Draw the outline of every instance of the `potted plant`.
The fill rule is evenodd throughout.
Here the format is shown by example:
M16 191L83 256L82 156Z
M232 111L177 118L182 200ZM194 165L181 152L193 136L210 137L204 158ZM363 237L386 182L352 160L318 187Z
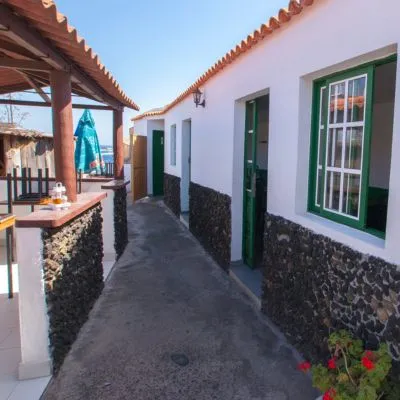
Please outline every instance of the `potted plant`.
M317 388L324 393L319 399L326 400L386 400L398 398L397 395L390 394L391 390L388 384L388 375L392 365L392 360L386 344L381 344L376 351L368 350L364 349L362 341L354 338L345 329L331 334L328 340L328 345L331 356L326 365L320 364L313 366L307 361L300 364L299 369L305 372L311 370L312 376L313 386Z

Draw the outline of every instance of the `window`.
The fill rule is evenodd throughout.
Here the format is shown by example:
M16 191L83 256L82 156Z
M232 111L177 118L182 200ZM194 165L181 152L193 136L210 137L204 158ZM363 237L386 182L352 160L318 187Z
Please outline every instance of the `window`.
M314 100L313 125L311 142L309 210L330 219L383 237L386 229L386 221L393 122L396 60L392 58L319 80L314 85Z
M170 134L170 164L171 166L175 166L176 164L176 125L172 125L171 127Z

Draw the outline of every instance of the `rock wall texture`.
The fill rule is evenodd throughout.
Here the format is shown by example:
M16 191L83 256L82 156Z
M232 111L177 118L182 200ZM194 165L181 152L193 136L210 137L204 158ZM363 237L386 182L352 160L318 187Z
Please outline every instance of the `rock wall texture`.
M381 341L387 342L394 360L400 361L400 272L396 266L374 257L362 254L328 238L317 234L285 219L267 213L265 224L264 276L262 305L263 309L305 356L315 360L325 357L326 341L330 329L345 328L351 331L373 348Z
M218 192L206 187L190 182L189 193L189 224L190 230L203 246L207 250L223 269L227 271L229 269L231 254L231 198L227 195Z
M180 200L180 185L181 179L178 177L164 173L164 202L171 210L176 216L180 216L181 209Z
M48 308L50 349L53 362L54 373L57 373L65 357L76 338L80 329L86 320L93 305L103 289L103 268L102 264L103 254L101 205L99 204L84 213L60 228L42 230L43 248L43 263L46 300Z
M114 191L114 247L116 252L117 260L122 255L128 242L128 234L127 211L127 192L125 186L121 188Z

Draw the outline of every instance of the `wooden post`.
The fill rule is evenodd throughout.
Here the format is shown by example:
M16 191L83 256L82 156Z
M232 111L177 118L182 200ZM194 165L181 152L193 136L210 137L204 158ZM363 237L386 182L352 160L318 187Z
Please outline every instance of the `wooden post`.
M76 175L74 161L73 121L72 114L71 81L71 77L69 73L55 70L51 72L52 111L53 117L54 148L56 181L62 182L66 188L68 200L75 203L77 199L76 180Z
M114 175L115 179L124 179L124 163L123 128L123 110L117 110L113 109L113 139L114 161Z

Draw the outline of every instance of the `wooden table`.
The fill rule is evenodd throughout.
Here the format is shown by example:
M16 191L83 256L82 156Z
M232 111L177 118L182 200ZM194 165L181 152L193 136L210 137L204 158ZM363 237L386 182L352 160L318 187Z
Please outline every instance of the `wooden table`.
M16 217L12 214L0 214L0 231L6 230L6 241L7 263L8 287L8 298L13 298L13 287L12 266L12 254L13 250L12 229L13 225L14 227Z

